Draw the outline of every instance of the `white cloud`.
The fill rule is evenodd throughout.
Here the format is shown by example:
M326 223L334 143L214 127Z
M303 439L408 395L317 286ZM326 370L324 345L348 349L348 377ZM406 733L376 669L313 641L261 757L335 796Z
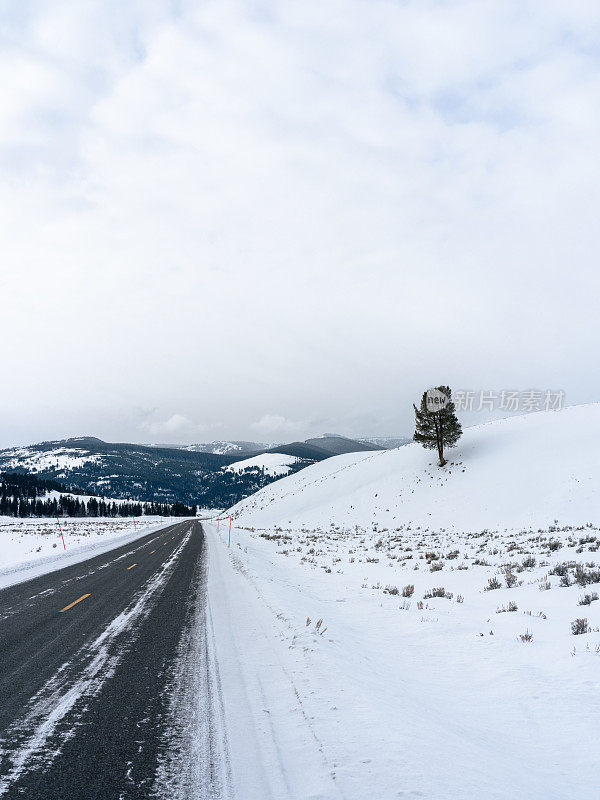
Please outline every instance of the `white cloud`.
M153 409L146 412L142 411L138 414L139 420L139 428L143 431L147 432L163 441L175 443L199 436L207 431L207 426L200 425L193 422L183 414L176 413L165 419L154 419L157 410Z
M164 427L167 431L172 432L176 432L188 427L192 424L188 418L180 414L174 414L164 423Z
M306 429L306 423L290 420L281 415L265 414L251 425L252 429L262 436L292 436Z
M0 233L3 330L19 345L5 348L3 368L12 385L0 400L0 439L49 438L78 419L90 432L102 427L112 439L130 436L125 409L140 404L178 410L177 416L211 425L223 420L227 435L248 436L266 406L278 408L290 419L384 419L386 434L411 428L411 403L431 382L467 386L564 388L571 402L598 398L600 385L584 366L595 361L598 230L594 212L600 200L600 81L597 68L600 16L595 3L454 0L442 3L345 0L334 8L320 2L251 4L231 1L173 5L157 1L120 4L33 3L26 25L19 16L0 63L5 92L0 103L0 200L6 216ZM26 437L28 420L44 418L50 427ZM56 410L49 416L43 385L55 396Z

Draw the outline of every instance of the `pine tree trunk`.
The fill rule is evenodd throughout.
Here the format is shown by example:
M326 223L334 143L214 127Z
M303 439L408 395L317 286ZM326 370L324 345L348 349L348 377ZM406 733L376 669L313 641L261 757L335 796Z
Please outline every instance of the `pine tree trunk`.
M436 442L438 451L439 459L439 466L441 467L445 466L446 462L444 458L443 451L443 426L439 417L436 417L435 422L436 438Z
M447 462L446 461L443 454L443 445L438 445L439 462L439 466L441 467L445 466Z

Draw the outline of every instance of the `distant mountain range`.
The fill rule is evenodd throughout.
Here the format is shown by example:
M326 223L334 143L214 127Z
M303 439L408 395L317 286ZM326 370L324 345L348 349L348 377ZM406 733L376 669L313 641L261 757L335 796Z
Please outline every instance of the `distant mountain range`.
M385 449L394 449L409 443L413 441L412 437L406 436L395 436L393 437L378 437L360 438L356 440L362 443L369 445L373 444Z
M271 469L262 466L260 458L241 468L226 469L231 465L253 456L277 453L295 458L286 464L287 475L308 465L339 454L384 449L383 445L373 442L353 440L333 434L321 437L269 447L257 442L226 441L184 446L159 446L124 443L108 443L94 437L82 437L41 443L25 447L11 448L0 451L0 472L32 473L47 479L57 480L85 493L143 501L195 504L207 507L228 507L280 477Z
M181 446L175 446L193 452L201 452L225 455L248 456L267 450L270 446L268 443L262 443L243 441L216 441L209 443L204 443Z
M320 437L308 439L302 442L294 442L269 448L268 452L275 452L307 458L319 461L332 456L347 453L385 449L378 445L368 445L361 442L337 435L329 435Z
M409 437L362 437L353 439L336 434L325 434L321 436L310 438L301 442L271 444L247 441L216 441L209 443L202 443L187 445L156 445L160 447L171 447L196 452L233 455L240 457L249 457L264 452L275 452L298 455L312 453L308 457L337 455L348 452L356 452L383 449L391 449L405 444L413 440ZM290 447L294 452L290 453Z

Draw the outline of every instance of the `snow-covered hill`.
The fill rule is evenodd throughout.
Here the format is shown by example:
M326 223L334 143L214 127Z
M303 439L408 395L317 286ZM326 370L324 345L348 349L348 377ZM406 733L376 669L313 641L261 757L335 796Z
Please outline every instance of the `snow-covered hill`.
M394 450L343 455L318 463L267 487L232 508L240 524L256 527L311 528L334 525L343 529L376 525L391 529L409 525L434 530L461 530L545 528L551 525L583 525L589 522L597 523L600 517L600 495L597 476L600 465L600 404L571 407L558 412L544 412L500 420L466 429L457 447L448 452L449 464L443 469L437 467L435 454L414 443Z
M224 468L225 470L240 473L247 469L255 469L260 470L270 476L286 475L296 465L302 466L308 463L294 456L277 453L264 453L239 461L235 462Z
M284 768L302 797L392 800L400 796L448 800L533 798L597 800L598 794L600 715L598 680L600 661L600 498L597 488L600 435L600 404L498 421L466 430L446 469L437 467L435 454L411 443L394 451L342 455L316 464L271 485L237 505L229 549L229 528L205 523L209 536L211 596L219 632L236 620L237 658L232 654L226 634L217 638L222 663L239 665L223 677L225 707L235 739L233 770L244 781L261 762L253 751L238 767L239 753L253 742L249 731L262 729L267 712L269 739L277 742L277 756L260 773L272 776ZM256 724L240 725L240 686L245 688ZM335 776L335 788L328 784L326 775Z
M98 464L102 462L101 456L92 453L84 447L65 447L57 443L56 447L52 449L42 450L37 446L14 448L2 451L0 455L0 463L3 471L9 471L15 469L22 469L34 473L41 473L51 470L59 472L66 472L90 464Z

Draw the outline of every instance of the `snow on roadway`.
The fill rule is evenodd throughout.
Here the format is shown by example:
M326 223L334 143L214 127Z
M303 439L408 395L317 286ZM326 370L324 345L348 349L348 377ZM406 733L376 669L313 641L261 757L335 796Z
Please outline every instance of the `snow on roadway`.
M247 800L263 797L377 798L422 797L438 800L531 798L595 800L598 796L600 713L600 532L596 474L600 416L598 405L492 423L466 432L463 443L444 472L435 467L431 454L412 445L394 452L336 457L275 483L237 506L230 552L210 524L210 598L236 787L251 775L250 787L237 795ZM587 632L573 635L573 623Z

